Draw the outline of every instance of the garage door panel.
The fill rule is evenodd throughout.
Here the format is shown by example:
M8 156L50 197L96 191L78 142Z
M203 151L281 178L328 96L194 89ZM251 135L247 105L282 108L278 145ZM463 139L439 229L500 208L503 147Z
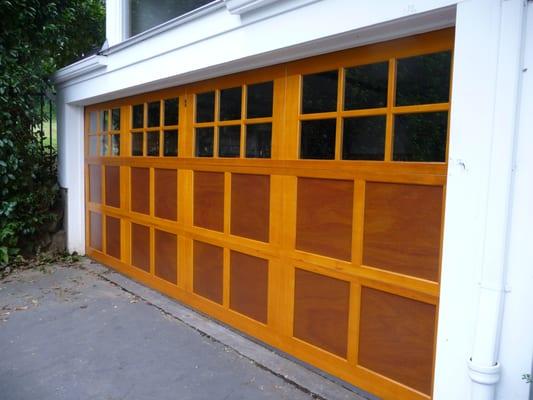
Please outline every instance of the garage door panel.
M131 167L131 210L135 212L146 214L150 214L150 168L145 168Z
M89 173L89 201L93 203L97 203L97 204L101 203L102 191L102 169L101 165L88 165Z
M194 240L193 245L193 291L201 296L220 304L222 304L223 290L223 248L203 242Z
M131 251L132 265L145 271L150 273L150 229L148 226L142 225L135 223L131 223Z
M205 228L218 231L223 231L224 223L224 173L195 171L194 176L194 225Z
M120 167L116 166L105 165L105 197L106 205L118 208L120 207Z
M177 284L177 261L178 257L177 242L177 236L171 233L155 229L154 244L154 267L155 275L173 284Z
M91 248L101 251L103 250L103 236L102 231L103 227L102 218L102 214L94 212L89 212L89 231L90 233L89 242Z
M162 169L156 168L154 171L154 213L156 217L177 221L177 170L169 169Z
M107 254L117 259L121 259L121 222L120 218L110 217L112 216L106 216L106 254Z

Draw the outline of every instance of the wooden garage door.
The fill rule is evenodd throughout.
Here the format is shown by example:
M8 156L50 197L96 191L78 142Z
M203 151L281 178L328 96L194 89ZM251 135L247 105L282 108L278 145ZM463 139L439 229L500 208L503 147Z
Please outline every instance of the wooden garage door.
M423 399L431 397L439 290L441 239L447 166L446 159L453 30L445 30L345 51L86 107L86 221L87 253L93 258L210 315L385 399Z

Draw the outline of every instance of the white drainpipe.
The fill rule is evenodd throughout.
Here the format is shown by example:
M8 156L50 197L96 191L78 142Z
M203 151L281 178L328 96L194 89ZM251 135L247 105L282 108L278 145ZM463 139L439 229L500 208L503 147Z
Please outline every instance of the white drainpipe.
M513 190L513 177L520 92L525 37L527 0L502 0L500 4L499 23L499 37L496 82L486 82L494 85L496 96L493 112L493 130L486 139L492 140L486 210L486 223L476 325L471 357L468 361L469 375L472 382L471 400L490 400L495 399L497 384L500 378L501 366L498 362L499 345L506 287L508 236ZM473 118L481 118L485 116L473 116Z

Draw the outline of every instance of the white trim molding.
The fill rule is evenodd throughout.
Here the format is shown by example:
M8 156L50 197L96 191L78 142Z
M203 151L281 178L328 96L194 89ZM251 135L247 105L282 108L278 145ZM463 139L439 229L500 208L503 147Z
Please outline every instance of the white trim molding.
M52 76L53 83L57 85L74 79L78 77L84 76L91 72L106 68L107 64L107 57L100 55L93 55L67 66L62 68L55 72Z
M233 14L241 15L275 2L279 1L281 0L224 0L225 5L230 13Z

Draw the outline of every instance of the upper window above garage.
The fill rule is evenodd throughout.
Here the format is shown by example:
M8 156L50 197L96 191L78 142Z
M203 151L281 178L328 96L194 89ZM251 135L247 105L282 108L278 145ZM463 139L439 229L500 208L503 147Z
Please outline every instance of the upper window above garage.
M172 19L201 7L213 1L214 0L182 0L178 1L174 0L128 0L129 34L130 37L138 34Z

